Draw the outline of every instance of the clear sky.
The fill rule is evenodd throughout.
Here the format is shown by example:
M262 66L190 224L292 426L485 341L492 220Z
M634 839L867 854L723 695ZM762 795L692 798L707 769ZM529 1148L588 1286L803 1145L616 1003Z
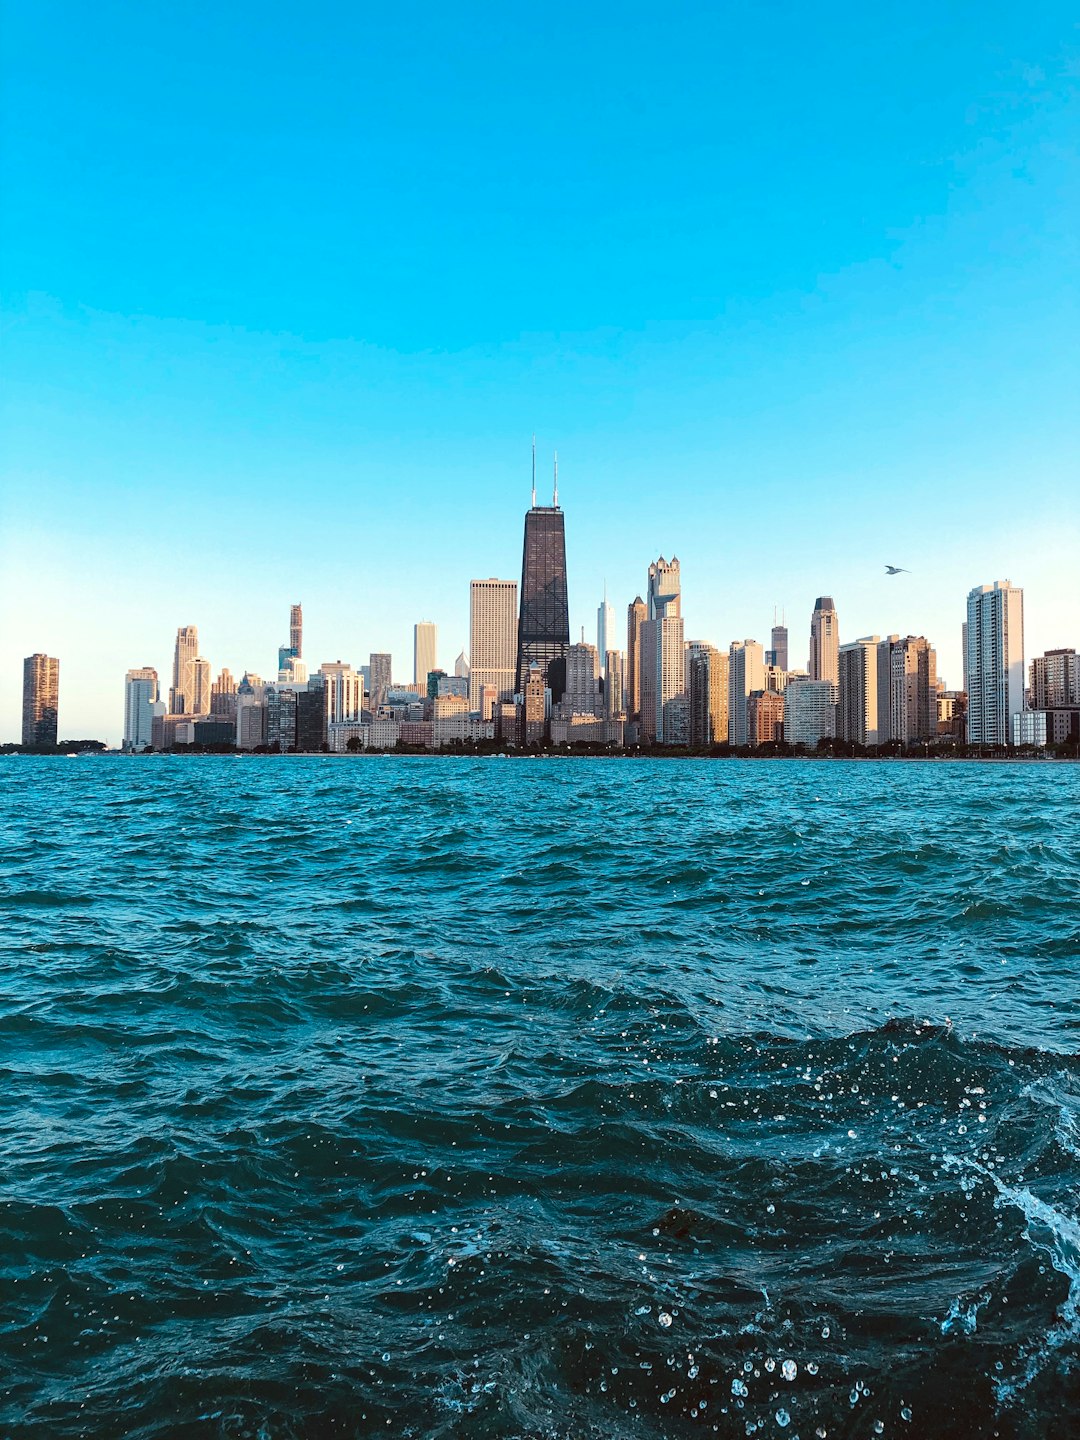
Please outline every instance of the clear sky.
M304 602L308 663L392 650L397 678L411 679L411 624L435 618L447 668L467 640L469 578L518 575L532 431L545 478L556 446L567 531L572 626L592 638L603 585L622 614L658 553L680 556L688 638L766 638L775 605L786 607L794 662L804 662L813 598L834 595L843 638L896 631L928 634L949 684L960 685L959 631L969 587L1003 577L1025 586L1028 653L1080 641L1080 137L1076 8L1062 3L593 3L126 3L5 0L3 11L3 370L0 739L18 738L22 656L40 649L61 657L61 734L120 740L124 670L154 663L167 687L176 626L195 622L212 665L272 675L293 600ZM886 561L914 572L887 580Z

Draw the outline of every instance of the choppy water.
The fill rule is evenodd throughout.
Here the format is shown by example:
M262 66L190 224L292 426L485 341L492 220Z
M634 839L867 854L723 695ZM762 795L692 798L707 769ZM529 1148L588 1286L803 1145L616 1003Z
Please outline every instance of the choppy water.
M1080 1401L1080 767L1013 765L116 757L0 761L0 1437L281 1437L1072 1436Z

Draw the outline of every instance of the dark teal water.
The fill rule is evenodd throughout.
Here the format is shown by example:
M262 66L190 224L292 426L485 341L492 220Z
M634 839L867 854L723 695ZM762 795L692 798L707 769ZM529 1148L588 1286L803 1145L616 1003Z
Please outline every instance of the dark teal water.
M682 1437L1072 1437L1080 1396L1080 767L1032 765L108 757L0 762L0 1437Z

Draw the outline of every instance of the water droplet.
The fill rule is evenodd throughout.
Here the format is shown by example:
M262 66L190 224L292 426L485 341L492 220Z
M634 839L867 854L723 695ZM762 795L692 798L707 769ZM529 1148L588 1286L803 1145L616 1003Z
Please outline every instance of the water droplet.
M670 1327L672 1323L672 1316L666 1312L661 1312L658 1316L658 1323L665 1329Z
M731 1388L731 1393L736 1396L743 1397L748 1395L748 1388L742 1380L737 1377L732 1381Z
M795 1380L797 1375L797 1363L791 1359L784 1359L781 1369L782 1376L785 1380L790 1382Z
M912 1418L912 1411L910 1407L904 1406L900 1412L901 1418L906 1422L910 1422Z
M775 1418L778 1425L782 1428L786 1428L790 1422L790 1415L785 1408L779 1408L775 1414Z

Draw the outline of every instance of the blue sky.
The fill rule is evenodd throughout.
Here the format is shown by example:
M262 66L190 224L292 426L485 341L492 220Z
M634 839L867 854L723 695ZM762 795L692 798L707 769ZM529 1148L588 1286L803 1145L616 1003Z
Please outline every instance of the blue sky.
M556 446L567 525L572 624L593 633L602 586L622 611L658 553L681 557L688 634L715 642L766 636L775 605L786 607L794 658L803 660L814 596L835 595L843 638L897 631L929 634L948 682L960 684L959 630L969 587L1005 576L1025 586L1028 653L1080 641L1079 31L1065 4L355 5L65 4L7 0L3 44L3 371L0 738L18 738L21 657L39 648L61 656L61 731L119 739L125 669L155 663L167 684L176 625L195 622L213 666L271 674L293 600L304 602L309 662L392 650L398 677L411 678L411 623L437 619L444 664L466 643L469 578L517 574L534 430L545 475ZM885 561L915 572L887 581Z

